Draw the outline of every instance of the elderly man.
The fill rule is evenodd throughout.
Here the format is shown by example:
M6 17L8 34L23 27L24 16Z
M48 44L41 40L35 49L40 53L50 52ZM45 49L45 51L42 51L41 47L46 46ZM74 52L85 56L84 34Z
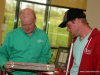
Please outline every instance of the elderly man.
M37 28L35 24L36 22L36 16L34 10L27 8L25 9L23 9L20 13L21 26L22 26L7 33L6 37L0 49L0 65L3 71L7 71L14 75L37 75L38 72L34 71L17 70L11 69L5 67L5 63L8 61L21 62L36 63L40 63L47 64L49 61L51 57L51 50L49 42L49 39L47 35L44 31Z
M92 29L89 25L86 19L86 15L85 14L82 10L75 8L71 9L70 9L65 13L64 20L59 26L60 27L67 27L67 31L68 31L72 34L73 38L73 39L70 52L69 59L66 72L66 75L100 75L100 31L96 28Z

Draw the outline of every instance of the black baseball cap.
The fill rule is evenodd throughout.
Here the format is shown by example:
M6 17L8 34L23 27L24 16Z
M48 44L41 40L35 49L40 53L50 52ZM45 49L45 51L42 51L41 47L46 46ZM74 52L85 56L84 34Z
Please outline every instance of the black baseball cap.
M66 27L66 23L69 21L74 20L76 18L86 18L86 16L84 12L80 9L76 8L72 8L68 10L67 10L64 15L63 22L58 26L62 28Z

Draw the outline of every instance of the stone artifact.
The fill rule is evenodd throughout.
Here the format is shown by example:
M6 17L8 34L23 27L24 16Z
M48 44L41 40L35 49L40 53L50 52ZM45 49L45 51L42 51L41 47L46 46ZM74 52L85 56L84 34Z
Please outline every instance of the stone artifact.
M17 62L7 61L6 64L6 68L18 69L25 70L30 70L43 71L55 71L55 65L50 64L46 64L34 63L29 63L21 62Z

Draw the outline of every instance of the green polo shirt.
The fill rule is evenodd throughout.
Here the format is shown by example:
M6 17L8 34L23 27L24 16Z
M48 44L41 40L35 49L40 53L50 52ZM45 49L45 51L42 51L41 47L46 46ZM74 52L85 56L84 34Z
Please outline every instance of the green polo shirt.
M21 62L36 63L40 63L47 64L49 61L51 57L51 50L49 42L49 39L47 35L44 31L39 29L36 27L35 31L33 32L31 37L25 33L22 29L22 27L15 29L9 32L8 32L2 45L0 49L0 65L3 71L5 71L5 68L4 70L3 65L7 62L5 61L10 61L12 60L14 62ZM38 74L33 71L18 70L14 72L11 73L14 75L36 75Z

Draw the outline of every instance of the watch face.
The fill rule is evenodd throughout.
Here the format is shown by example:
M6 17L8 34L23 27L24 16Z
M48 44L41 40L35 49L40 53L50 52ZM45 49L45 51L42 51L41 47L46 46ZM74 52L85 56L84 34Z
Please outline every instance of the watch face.
M65 47L59 47L55 61L55 66L58 68L62 69L66 69L67 64L68 60L68 57L70 49Z

